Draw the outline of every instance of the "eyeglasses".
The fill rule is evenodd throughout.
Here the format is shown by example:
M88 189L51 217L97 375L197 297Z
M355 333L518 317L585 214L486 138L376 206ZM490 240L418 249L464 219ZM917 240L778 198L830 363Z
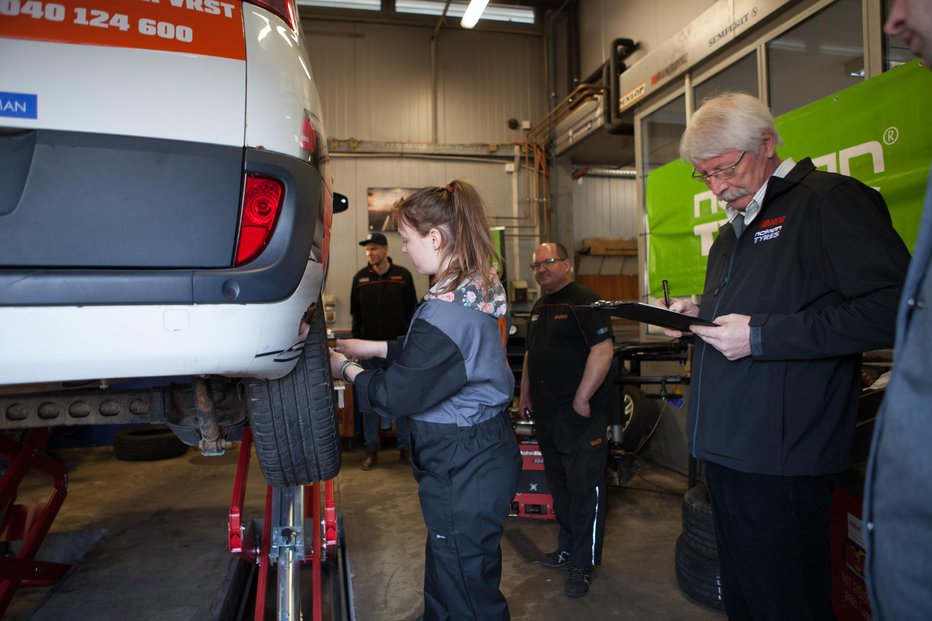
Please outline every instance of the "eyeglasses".
M736 169L746 152L747 151L742 151L740 155L733 165L723 168L708 174L699 172L694 169L691 175L692 178L708 185L711 179L726 180L736 176Z
M546 260L537 262L530 264L530 268L534 271L536 271L543 266L549 267L558 262L564 261L568 259L561 259L551 258Z

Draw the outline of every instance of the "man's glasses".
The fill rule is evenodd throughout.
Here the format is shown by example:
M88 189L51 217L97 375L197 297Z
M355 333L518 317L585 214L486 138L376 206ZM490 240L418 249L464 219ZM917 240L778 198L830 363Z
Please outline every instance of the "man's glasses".
M742 151L740 155L733 165L729 166L707 174L699 172L694 169L691 175L692 178L708 185L711 179L726 180L736 176L736 169L746 152L747 151Z
M561 259L552 258L545 260L541 261L530 264L530 268L534 271L536 271L543 266L549 267L558 262L564 261L567 259Z

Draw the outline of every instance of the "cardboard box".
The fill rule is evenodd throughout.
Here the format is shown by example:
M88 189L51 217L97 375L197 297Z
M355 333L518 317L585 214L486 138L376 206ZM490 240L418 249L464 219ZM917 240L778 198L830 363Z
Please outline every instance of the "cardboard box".
M638 250L638 242L636 238L608 238L594 237L584 239L582 252L586 254L597 255L637 256Z

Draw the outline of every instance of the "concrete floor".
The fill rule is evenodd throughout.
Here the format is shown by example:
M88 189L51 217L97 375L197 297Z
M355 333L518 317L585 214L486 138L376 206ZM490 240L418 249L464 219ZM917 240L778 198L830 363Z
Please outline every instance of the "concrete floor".
M219 458L204 458L192 450L184 457L158 462L122 462L114 459L110 448L60 449L52 454L70 468L69 494L48 539L52 544L45 559L76 563L74 569L53 589L21 590L3 618L12 621L160 619L201 621L209 618L232 558L226 547L226 524L238 448ZM681 500L686 488L685 476L646 463L639 474L624 487L610 488L604 564L595 571L589 595L576 601L563 596L563 572L531 562L536 553L554 548L557 530L553 522L510 518L505 525L503 589L515 621L583 618L652 621L724 619L724 615L689 602L677 588L674 566L674 543L681 531ZM382 451L379 467L369 472L361 471L362 449L345 452L343 470L336 480L337 510L343 514L348 560L353 579L356 618L360 621L412 621L420 617L424 530L411 468L397 461L397 450ZM247 517L260 517L265 485L254 459L247 494ZM46 497L45 482L29 480L22 488L19 503Z

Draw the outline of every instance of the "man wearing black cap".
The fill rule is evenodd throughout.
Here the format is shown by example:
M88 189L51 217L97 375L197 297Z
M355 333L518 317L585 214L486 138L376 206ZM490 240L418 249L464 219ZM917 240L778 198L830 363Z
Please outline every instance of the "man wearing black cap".
M351 291L350 311L352 316L352 334L354 338L380 341L394 340L405 334L416 307L417 301L412 275L407 269L394 265L388 254L388 241L383 233L371 232L358 244L364 246L369 264L354 275ZM378 440L380 416L373 412L365 412L363 416L365 445L367 456L362 465L362 470L371 470L377 462ZM408 418L398 418L397 423L397 439L402 461L408 462Z

